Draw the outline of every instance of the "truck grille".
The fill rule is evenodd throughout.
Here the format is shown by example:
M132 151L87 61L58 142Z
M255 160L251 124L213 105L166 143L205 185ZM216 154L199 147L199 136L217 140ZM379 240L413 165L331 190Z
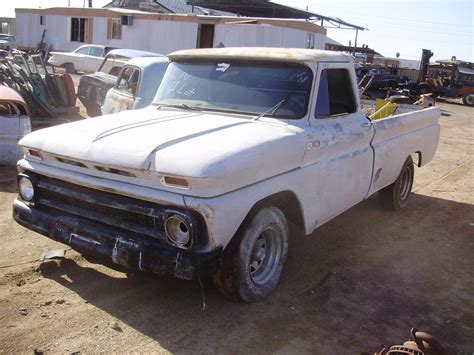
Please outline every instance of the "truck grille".
M170 211L176 211L189 214L184 209L159 204L80 186L60 180L37 175L34 178L37 189L37 200L35 204L41 207L58 210L65 215L75 215L85 219L108 225L113 228L125 229L135 233L145 234L151 237L165 240L164 225L164 220ZM192 212L192 220L200 220ZM202 225L199 221L197 224Z
M41 189L41 197L44 201L45 199L52 202L64 204L76 209L87 211L92 213L117 219L141 226L158 230L163 231L163 223L161 219L155 217L137 213L135 213L120 209L75 198L70 196L66 196L55 192L49 191L45 189Z

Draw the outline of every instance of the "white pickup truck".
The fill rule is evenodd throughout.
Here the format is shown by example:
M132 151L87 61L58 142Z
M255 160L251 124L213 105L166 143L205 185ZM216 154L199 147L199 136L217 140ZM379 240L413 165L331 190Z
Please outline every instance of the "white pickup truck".
M123 266L186 279L196 279L212 275L217 286L229 297L247 302L257 301L269 295L278 283L288 251L288 222L292 222L307 235L326 222L378 191L383 206L396 210L407 205L414 177L414 160L420 168L433 158L438 144L440 109L434 108L401 107L392 117L371 121L361 112L353 61L350 56L334 52L300 49L224 48L179 51L169 55L170 62L152 105L144 109L129 111L54 127L34 132L21 140L25 156L19 163L19 197L14 201L13 216L18 223L86 254L97 254Z

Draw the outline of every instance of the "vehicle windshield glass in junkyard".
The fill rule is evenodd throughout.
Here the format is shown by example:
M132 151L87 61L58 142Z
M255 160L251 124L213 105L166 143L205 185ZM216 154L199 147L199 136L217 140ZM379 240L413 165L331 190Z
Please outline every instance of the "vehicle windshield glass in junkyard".
M131 58L118 55L114 55L110 54L112 55L107 55L102 62L101 66L99 67L98 72L102 72L108 74L115 75L113 76L118 76L119 73L122 66Z
M13 36L9 35L0 34L0 40L4 41L13 42L15 40Z
M179 105L184 104L191 107L198 107L202 109L232 111L253 115L267 111L284 99L286 101L268 116L279 118L297 119L302 117L306 114L311 86L312 78L311 70L307 66L282 64L229 62L172 62L168 67L154 100L154 105Z

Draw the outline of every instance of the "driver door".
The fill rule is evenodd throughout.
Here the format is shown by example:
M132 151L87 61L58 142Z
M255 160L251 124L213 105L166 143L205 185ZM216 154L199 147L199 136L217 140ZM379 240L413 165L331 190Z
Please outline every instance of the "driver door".
M310 133L312 140L305 155L303 164L312 171L312 185L314 202L311 215L315 226L323 223L366 198L370 185L372 173L373 153L370 143L375 133L374 128L366 117L360 113L360 104L356 93L358 93L353 64L349 63L319 63L317 77L312 114L310 118Z

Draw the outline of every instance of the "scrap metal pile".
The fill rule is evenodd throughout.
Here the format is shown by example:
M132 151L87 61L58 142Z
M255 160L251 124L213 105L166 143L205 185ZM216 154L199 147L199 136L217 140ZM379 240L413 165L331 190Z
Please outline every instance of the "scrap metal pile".
M0 85L5 85L17 91L25 100L33 116L54 117L60 112L77 112L76 103L76 96L72 79L69 74L65 74L49 73L44 63L41 54L30 54L17 50L13 50L9 52L0 49Z

